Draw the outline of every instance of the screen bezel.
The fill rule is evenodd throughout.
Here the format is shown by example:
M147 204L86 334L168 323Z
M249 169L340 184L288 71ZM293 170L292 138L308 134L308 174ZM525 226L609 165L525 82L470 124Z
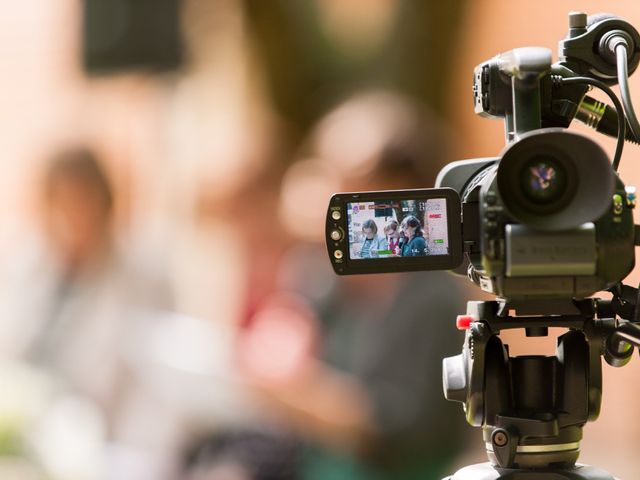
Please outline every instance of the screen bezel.
M461 205L458 193L450 188L431 188L429 189L382 191L372 192L350 192L334 194L331 199L327 215L326 236L329 255L336 273L343 275L354 274L433 270L447 270L457 268L462 263L463 255L461 227ZM414 257L399 257L375 259L351 259L349 253L347 204L352 203L378 201L427 200L441 197L446 200L447 216L447 230L450 254L446 255L437 255ZM343 238L338 241L331 240L330 233L337 228L343 232ZM338 209L341 213L340 220L333 220L331 213ZM343 254L342 258L338 259L334 256L336 250L341 250Z

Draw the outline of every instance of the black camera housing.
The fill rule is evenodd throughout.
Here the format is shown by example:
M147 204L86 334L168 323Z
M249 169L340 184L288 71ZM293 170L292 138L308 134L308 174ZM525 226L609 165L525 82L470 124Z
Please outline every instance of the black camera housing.
M510 300L569 298L583 298L609 288L630 272L635 264L633 209L635 205L635 196L611 169L608 158L600 146L585 136L557 128L548 128L525 134L507 147L500 157L453 162L441 171L436 181L436 187L450 187L459 192L462 204L463 234L466 262L456 273L466 274L485 291ZM524 196L518 180L531 161L538 158L551 159L567 172L566 187L557 201L545 204L532 201Z

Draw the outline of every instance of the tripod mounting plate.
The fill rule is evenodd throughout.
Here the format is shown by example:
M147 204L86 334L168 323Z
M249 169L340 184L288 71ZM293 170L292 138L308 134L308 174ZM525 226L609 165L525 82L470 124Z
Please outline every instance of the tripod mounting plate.
M600 469L594 467L582 465L577 465L569 469L559 470L539 470L503 469L495 467L488 463L483 463L466 467L460 470L453 475L443 480L617 480L612 475Z

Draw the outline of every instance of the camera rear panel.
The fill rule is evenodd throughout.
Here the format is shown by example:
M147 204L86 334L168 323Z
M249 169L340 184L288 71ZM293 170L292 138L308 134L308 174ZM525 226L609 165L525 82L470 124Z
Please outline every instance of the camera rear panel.
M428 270L446 270L458 267L462 261L462 247L460 201L457 191L449 188L367 192L338 193L331 198L326 219L326 239L329 255L335 272L342 275Z

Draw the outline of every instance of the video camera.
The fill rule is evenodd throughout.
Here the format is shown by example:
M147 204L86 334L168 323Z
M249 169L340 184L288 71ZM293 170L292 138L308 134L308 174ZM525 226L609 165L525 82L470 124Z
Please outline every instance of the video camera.
M444 387L446 399L463 402L469 424L482 427L490 463L468 467L455 474L451 480L512 478L571 479L614 479L600 469L576 465L583 424L598 417L601 397L601 355L614 367L628 363L634 346L640 346L640 312L637 289L621 284L635 265L635 246L640 245L640 228L634 224L635 188L625 185L617 174L625 140L635 142L640 138L640 127L629 96L628 77L640 63L640 35L630 23L609 14L591 15L575 12L569 14L569 32L560 43L560 60L553 64L551 50L535 47L520 48L497 56L475 67L473 89L475 112L484 117L505 119L506 147L498 157L458 161L447 165L438 175L435 189L338 193L331 198L325 222L328 253L335 272L341 275L441 269L469 275L470 280L499 299L488 302L470 302L456 324L466 333L462 354L444 360ZM528 336L547 336L549 326L564 327L569 331L558 339L557 356L510 357L508 347L497 337L502 329L524 328ZM574 119L617 139L613 162L594 140L566 129ZM586 95L594 87L608 95L613 107ZM612 293L612 300L589 297L605 289ZM618 82L623 102L609 88Z

